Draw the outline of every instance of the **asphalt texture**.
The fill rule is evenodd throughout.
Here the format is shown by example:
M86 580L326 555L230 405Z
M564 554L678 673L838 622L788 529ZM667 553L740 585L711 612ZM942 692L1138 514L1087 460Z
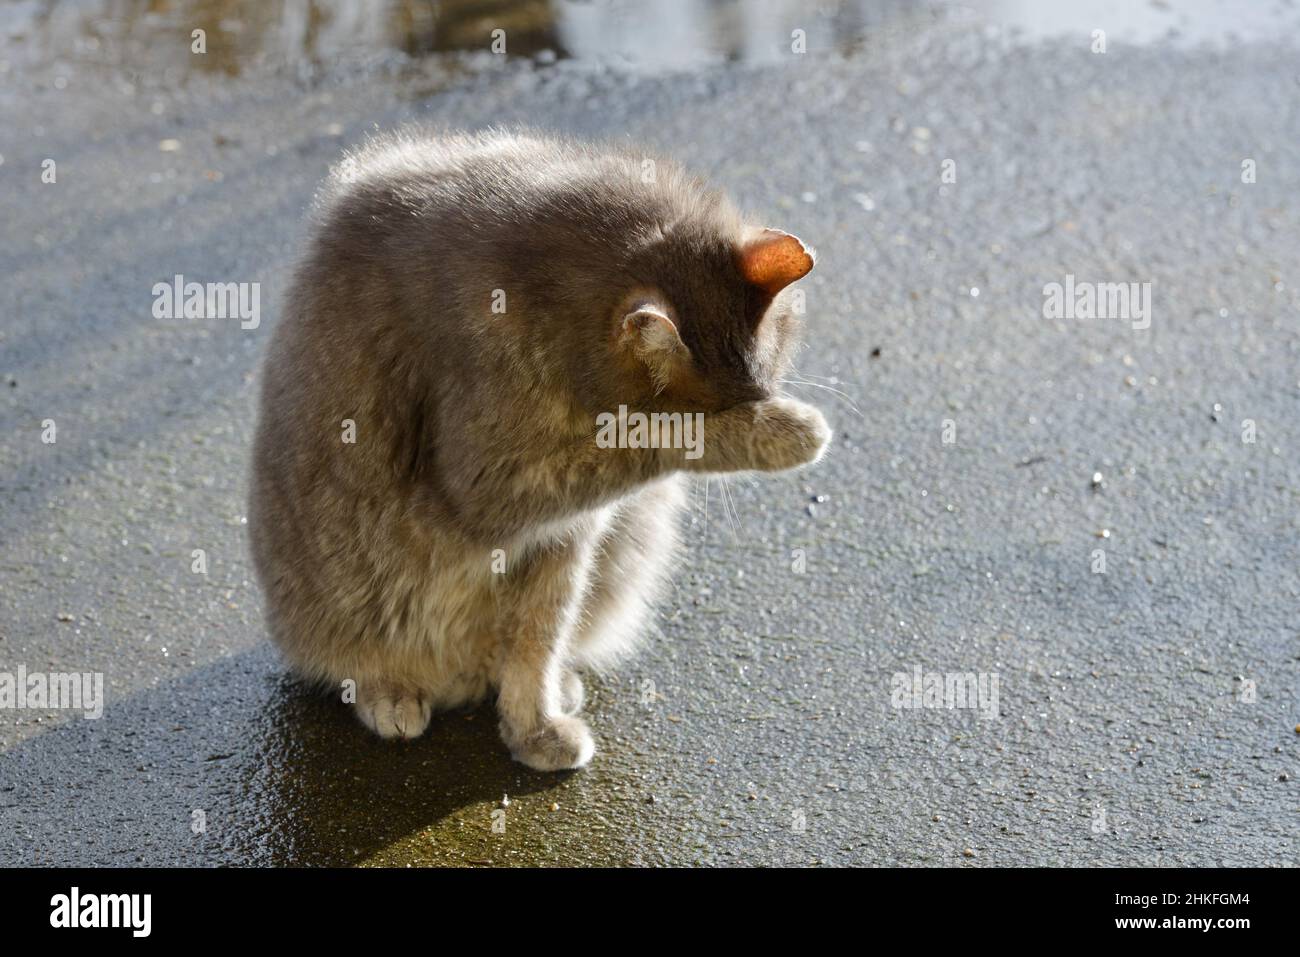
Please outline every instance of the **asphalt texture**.
M1296 865L1300 791L1300 59L1294 47L1259 39L1192 47L1162 42L1090 50L1088 36L1021 40L963 23L901 26L857 51L659 76L480 55L180 81L166 70L110 70L56 84L57 62L5 77L0 174L0 670L103 672L107 705L102 720L37 709L0 711L0 864L495 865ZM516 123L662 148L727 188L747 210L817 246L799 376L830 388L790 387L825 410L837 434L827 459L804 474L697 488L682 569L639 658L588 684L597 758L577 774L535 774L508 759L490 709L438 716L424 738L403 746L373 739L344 707L298 688L267 643L248 554L244 496L259 371L317 182L346 145L411 119L462 129ZM152 286L179 273L195 281L261 282L262 322L154 319ZM1046 319L1044 286L1076 281L1151 283L1149 329L1122 318ZM913 670L997 676L999 712L892 706L892 675ZM57 182L40 181L44 159L57 161ZM209 571L190 571L200 547Z

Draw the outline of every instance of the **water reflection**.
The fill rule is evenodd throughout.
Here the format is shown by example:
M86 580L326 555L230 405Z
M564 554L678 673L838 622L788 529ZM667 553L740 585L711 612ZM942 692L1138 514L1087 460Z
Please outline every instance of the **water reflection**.
M328 66L337 59L378 59L490 48L495 30L503 31L507 56L575 58L644 71L689 69L725 61L762 62L789 55L793 31L804 31L808 51L850 54L941 18L960 27L994 25L1013 29L1030 38L1105 29L1111 42L1146 43L1171 37L1191 43L1293 36L1300 14L1293 0L1093 0L1083 3L1064 0L696 0L336 0L21 0L0 7L0 57L12 67L54 61L73 67L103 67L125 72L169 70L235 74L261 67ZM191 32L205 30L206 55L191 54Z
M0 54L12 67L53 61L69 69L105 68L127 74L200 72L235 75L266 67L327 66L339 59L381 60L399 55L415 57L451 51L487 51L504 39L504 54L517 57L576 58L631 69L654 71L688 69L723 61L760 61L788 54L793 31L803 30L809 49L853 52L864 35L926 7L917 0L887 0L813 3L797 0L669 0L652 4L628 0L91 0L75 4L54 0L33 0L0 7ZM203 56L191 51L193 31L203 30Z

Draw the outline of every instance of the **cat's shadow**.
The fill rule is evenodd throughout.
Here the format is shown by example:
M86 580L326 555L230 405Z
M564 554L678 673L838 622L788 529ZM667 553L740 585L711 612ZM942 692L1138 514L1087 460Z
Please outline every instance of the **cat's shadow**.
M0 755L0 835L0 864L219 864L289 866L355 864L471 806L464 847L429 846L427 859L440 862L471 862L492 826L491 812L505 794L521 797L561 785L565 776L537 774L512 761L501 744L492 707L435 716L426 735L412 742L382 742L358 722L348 706L309 690L287 676L275 653L263 647L220 660L115 703L111 693L102 719L67 718Z

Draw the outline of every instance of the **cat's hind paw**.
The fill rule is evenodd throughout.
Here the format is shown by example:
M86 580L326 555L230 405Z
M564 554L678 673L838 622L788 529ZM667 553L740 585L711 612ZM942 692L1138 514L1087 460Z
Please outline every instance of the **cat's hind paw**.
M577 768L589 763L595 751L594 740L586 724L579 718L567 715L549 718L538 730L517 739L503 726L503 738L509 747L514 758L529 767L539 771L556 771Z
M371 697L360 697L356 704L357 713L362 723L383 738L409 740L420 736L428 728L432 709L430 701L414 695L384 692Z

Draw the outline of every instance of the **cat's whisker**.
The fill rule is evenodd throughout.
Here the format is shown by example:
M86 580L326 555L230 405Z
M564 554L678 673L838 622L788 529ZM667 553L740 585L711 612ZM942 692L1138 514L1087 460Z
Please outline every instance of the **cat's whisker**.
M708 539L709 524L708 521L708 505L711 480L707 475L704 480L704 490L703 511L704 515L703 530L703 538L706 543Z
M718 496L724 522L724 529L729 527L730 523L730 514L728 509L726 489L726 481L725 476L718 476L718 481L719 491Z
M846 398L848 398L848 394L842 390L823 382L816 382L800 375L797 379L789 377L777 380L778 382L798 384L821 388Z
M836 382L840 381L838 377L830 376L831 377L808 373L791 365L791 372L802 379L815 379L830 382Z
M725 474L721 479L720 484L721 496L724 503L724 513L727 517L733 539L739 539L739 518L733 495L730 490Z
M805 372L792 363L790 366L790 372L791 376L794 380L806 384L829 383L828 388L837 386L843 381L837 376L826 376Z
M848 395L842 391L824 384L800 380L788 379L779 379L778 382L783 385L812 387L822 389L835 395L839 398L858 416L862 416L861 410L856 406Z

